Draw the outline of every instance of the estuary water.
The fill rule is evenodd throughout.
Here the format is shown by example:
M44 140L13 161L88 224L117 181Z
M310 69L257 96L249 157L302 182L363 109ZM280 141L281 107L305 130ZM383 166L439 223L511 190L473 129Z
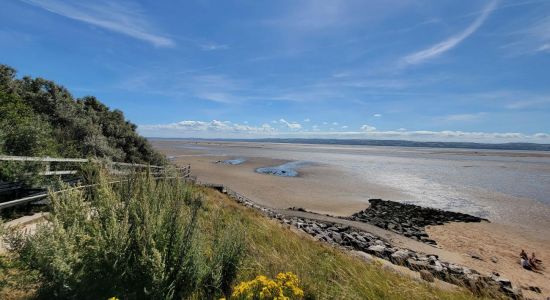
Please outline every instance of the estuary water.
M356 177L401 191L411 197L400 201L440 208L465 211L484 216L487 212L482 203L476 199L476 195L510 196L517 200L530 199L550 206L550 153L533 151L481 150L429 148L384 147L329 145L282 144L272 143L199 143L181 141L177 147L201 150L213 155L261 157L294 161L306 161L330 166L344 171L349 177Z

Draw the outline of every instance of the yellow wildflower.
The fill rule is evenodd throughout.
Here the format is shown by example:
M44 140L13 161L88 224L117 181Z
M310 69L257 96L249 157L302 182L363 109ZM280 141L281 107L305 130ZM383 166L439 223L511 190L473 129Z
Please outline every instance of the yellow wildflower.
M231 297L233 299L258 299L281 300L302 299L304 295L303 291L299 286L299 281L297 276L289 271L285 273L280 273L276 275L275 280L270 279L263 275L259 275L254 279L250 281L240 283L234 287Z

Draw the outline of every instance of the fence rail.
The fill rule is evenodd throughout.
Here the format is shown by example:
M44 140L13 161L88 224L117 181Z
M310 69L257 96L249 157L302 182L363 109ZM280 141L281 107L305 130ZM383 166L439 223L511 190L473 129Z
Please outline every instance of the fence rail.
M50 170L50 163L89 163L96 160L81 158L63 158L41 157L12 156L0 155L0 161L39 162L46 162L45 170L36 173L37 175L46 176L59 175L57 176L70 175L74 175L78 174L78 170ZM165 174L167 167L163 166L140 164L117 162L108 162L109 172L113 175L124 176L132 173L131 169L152 169L151 175L160 177ZM38 201L48 197L48 192L44 192L37 194L28 196L18 199L2 202L0 202L0 209L16 206ZM0 182L0 192L6 192L23 189L21 182ZM186 165L182 167L175 167L178 177L187 180L191 177L191 165ZM94 186L92 184L87 186L80 186L75 188ZM176 178L174 177L164 177L167 178ZM55 191L62 192L67 190Z
M64 158L42 157L36 157L18 156L14 156L0 155L0 161L24 161L45 162L78 162L83 163L90 162L90 160L89 159L81 158Z

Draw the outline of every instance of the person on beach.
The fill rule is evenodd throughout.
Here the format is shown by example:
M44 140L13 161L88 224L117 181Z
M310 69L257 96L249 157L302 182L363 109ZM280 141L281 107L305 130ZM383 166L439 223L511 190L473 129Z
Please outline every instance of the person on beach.
M531 266L529 258L526 252L522 249L520 255L520 263L523 268L528 270L532 270L532 266Z
M520 254L520 259L521 257L520 263L523 268L532 271L536 272L540 272L544 269L542 265L542 261L536 257L535 253L533 252L530 258L529 258L527 254L523 249Z
M532 267L533 269L537 270L541 270L543 269L542 262L540 259L536 258L535 254L533 251L532 254L531 258L529 258L529 263Z

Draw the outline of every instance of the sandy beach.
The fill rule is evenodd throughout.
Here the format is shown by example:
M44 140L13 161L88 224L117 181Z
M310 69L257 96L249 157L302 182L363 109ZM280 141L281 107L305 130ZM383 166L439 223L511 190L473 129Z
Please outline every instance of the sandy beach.
M468 213L488 218L492 223L454 223L428 228L428 233L442 249L454 253L457 261L481 272L497 272L522 287L536 286L542 289L542 294L524 290L524 295L534 299L544 299L550 295L550 277L546 271L540 274L522 269L519 264L519 252L523 249L530 253L534 252L548 267L550 260L550 205L543 201L550 196L545 189L545 183L534 177L525 183L521 183L521 172L532 172L544 180L550 173L549 157L544 153L496 151L477 151L440 149L383 149L393 147L373 147L220 142L172 140L152 140L154 146L178 164L192 164L192 174L201 182L224 184L262 205L277 209L301 207L313 212L338 216L348 216L367 207L369 198L379 198L412 203ZM283 177L257 173L257 168L281 165L292 161L308 161L306 165L299 167L297 177ZM451 174L447 180L436 174L432 180L429 168L425 176L415 175L417 170L420 174L427 165L433 165L433 173ZM243 163L234 165L215 162L242 158ZM480 173L479 169L488 174L471 180L469 172ZM491 168L503 171L497 174ZM516 182L516 187L506 188ZM482 260L471 258L478 255ZM389 163L379 164L384 159Z

